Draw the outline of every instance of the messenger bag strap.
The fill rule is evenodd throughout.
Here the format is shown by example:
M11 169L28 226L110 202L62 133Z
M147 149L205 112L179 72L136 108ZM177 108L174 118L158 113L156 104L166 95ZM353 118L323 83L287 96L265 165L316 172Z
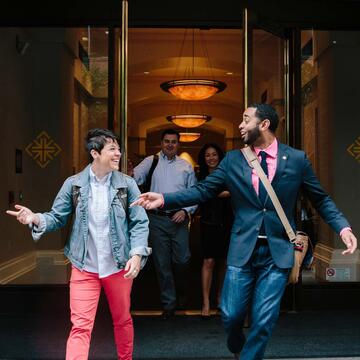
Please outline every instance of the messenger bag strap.
M264 172L261 166L257 156L255 152L248 146L244 147L241 150L250 167L253 168L259 177L268 193L269 196L282 223L288 236L291 243L295 243L296 236L281 205L277 196L268 178Z
M144 186L144 192L149 192L151 187L153 173L158 164L159 160L159 156L156 154L154 154L152 164L150 168L149 172L146 178Z

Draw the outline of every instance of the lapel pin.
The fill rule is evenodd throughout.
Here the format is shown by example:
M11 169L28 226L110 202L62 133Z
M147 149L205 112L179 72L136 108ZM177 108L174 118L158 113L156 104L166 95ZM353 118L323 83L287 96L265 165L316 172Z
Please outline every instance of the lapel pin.
M288 158L285 156L283 156L282 159L285 160Z

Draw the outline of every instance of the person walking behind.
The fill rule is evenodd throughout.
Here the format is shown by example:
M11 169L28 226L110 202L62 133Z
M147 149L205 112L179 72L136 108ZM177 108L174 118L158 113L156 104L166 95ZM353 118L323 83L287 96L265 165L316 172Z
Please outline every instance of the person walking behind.
M148 211L150 226L149 241L153 250L153 258L161 293L160 297L163 307L162 318L166 321L174 316L176 308L185 308L187 301L187 293L188 271L190 258L189 237L189 215L193 213L197 207L180 207L171 211L154 210ZM163 192L172 192L189 188L197 182L192 165L177 155L179 147L179 133L171 128L163 131L161 138L161 151L159 156L152 155L145 158L139 165L134 168L134 177L138 185L148 184L150 191Z
M202 306L201 315L204 320L210 318L210 292L213 281L213 277L215 265L217 265L218 274L217 291L217 306L220 307L220 297L226 266L226 258L229 244L230 234L233 218L229 191L223 190L218 196L200 204L200 223L201 245L203 261L201 273L202 285ZM200 151L198 158L199 172L197 177L199 181L205 180L206 176L213 172L224 157L224 153L218 145L209 143L203 146Z

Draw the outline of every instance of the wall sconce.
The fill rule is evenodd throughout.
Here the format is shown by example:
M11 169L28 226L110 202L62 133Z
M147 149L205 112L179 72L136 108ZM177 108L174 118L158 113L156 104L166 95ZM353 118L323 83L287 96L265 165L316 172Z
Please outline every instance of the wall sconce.
M21 55L24 55L26 51L30 45L30 42L28 41L20 40L19 36L17 34L16 36L16 48L17 52Z

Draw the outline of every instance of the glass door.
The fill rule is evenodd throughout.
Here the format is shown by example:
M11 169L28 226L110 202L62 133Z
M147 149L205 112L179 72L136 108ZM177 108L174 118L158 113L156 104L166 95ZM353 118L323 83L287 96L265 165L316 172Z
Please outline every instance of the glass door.
M244 108L253 103L267 103L273 106L279 115L279 124L276 134L279 141L286 144L294 145L291 136L292 121L291 117L290 106L293 96L290 90L290 82L292 77L289 72L290 66L290 50L291 40L286 29L280 29L272 24L261 24L254 13L244 8L243 23L243 27L244 81L243 85L244 89ZM295 286L289 286L286 290L282 303L282 309L294 309L297 303L296 299L297 293Z
M289 127L289 78L288 73L289 65L289 40L284 31L271 29L270 31L256 20L256 16L247 9L244 9L243 24L244 29L243 34L244 78L244 108L253 103L267 103L273 106L279 114L280 122L277 132L277 136L281 142L288 143L289 139L288 131Z
M358 85L359 79L358 71L354 71L360 58L359 31L343 31L303 30L301 34L301 99L302 147L307 153L315 171L324 186L351 224L355 235L359 235L358 216L358 202L353 200L359 199L360 160L359 149L360 140L359 123L349 104L356 104L360 94ZM360 282L360 272L359 249L352 256L343 256L342 252L345 248L341 239L322 220L310 205L306 203L304 207L304 219L316 243L313 266L303 274L303 283L304 289L309 290L316 287L320 289L342 287L353 290ZM347 306L353 306L353 300L345 302Z

